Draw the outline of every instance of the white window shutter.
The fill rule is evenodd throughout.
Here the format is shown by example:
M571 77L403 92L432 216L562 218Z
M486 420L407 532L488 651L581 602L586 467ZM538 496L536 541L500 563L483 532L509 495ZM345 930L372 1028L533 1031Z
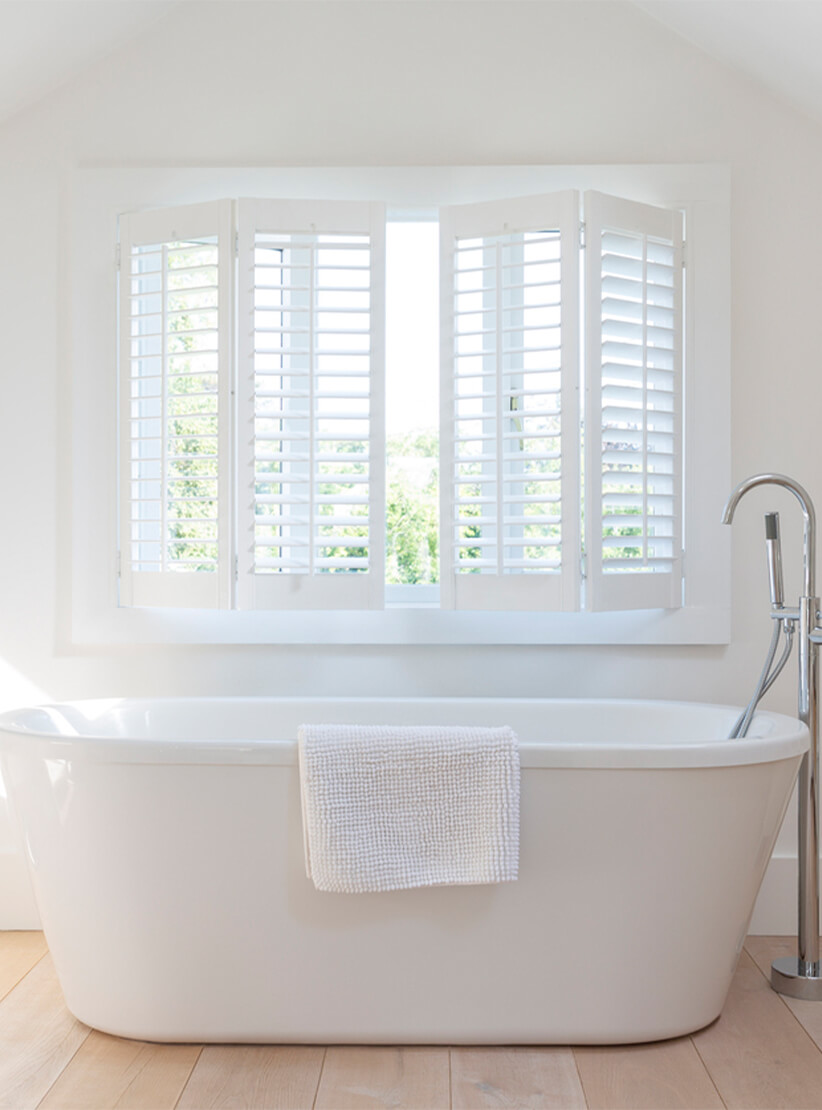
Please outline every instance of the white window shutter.
M365 203L243 200L239 202L238 603L241 608L381 609L384 603L384 326L385 214L383 205Z
M682 597L682 213L593 193L585 193L586 265L586 499L587 607L595 611L680 607Z
M505 610L571 610L578 607L579 543L579 194L572 192L445 208L441 210L441 591L443 608Z
M231 603L230 432L232 202L220 202L128 214L120 218L120 485L121 545L120 603L127 606L228 607Z

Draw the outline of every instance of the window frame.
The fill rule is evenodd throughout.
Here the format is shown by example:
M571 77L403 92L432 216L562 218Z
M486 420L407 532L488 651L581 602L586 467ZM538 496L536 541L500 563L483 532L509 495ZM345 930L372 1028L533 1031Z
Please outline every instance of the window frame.
M717 644L730 641L730 537L719 521L721 505L730 483L730 173L726 166L647 166L271 169L78 169L70 172L66 323L66 389L71 398L72 464L60 484L72 504L70 597L62 607L61 638L74 645L143 643L422 644ZM116 592L118 509L114 459L116 455L116 269L111 255L119 214L125 211L210 200L217 196L309 197L382 201L396 208L421 208L567 189L596 189L652 204L684 209L688 234L685 278L687 311L685 343L690 368L685 379L686 440L685 444L687 587L682 609L623 612L477 612L404 607L352 612L137 609L118 608Z

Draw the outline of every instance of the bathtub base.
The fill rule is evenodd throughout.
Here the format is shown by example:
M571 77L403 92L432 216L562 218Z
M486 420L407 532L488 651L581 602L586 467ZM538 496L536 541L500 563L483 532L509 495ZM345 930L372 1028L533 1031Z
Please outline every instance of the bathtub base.
M181 1037L175 1033L164 1034L95 1024L81 1014L70 1011L77 1020L103 1034L143 1043L176 1044L309 1045L327 1046L331 1045L479 1047L602 1047L655 1043L690 1035L710 1026L721 1016L721 1010L700 1024L661 1030L656 1028L644 1032L620 1029L605 1031L565 1031L547 1030L542 1034L530 1030L521 1034L489 1034L485 1029L481 1033L460 1035L429 1034L412 1037L401 1034L387 1035L382 1028L353 1034L349 1031L329 1030L325 1034L297 1035L292 1033L267 1035L254 1031L216 1035L212 1032Z

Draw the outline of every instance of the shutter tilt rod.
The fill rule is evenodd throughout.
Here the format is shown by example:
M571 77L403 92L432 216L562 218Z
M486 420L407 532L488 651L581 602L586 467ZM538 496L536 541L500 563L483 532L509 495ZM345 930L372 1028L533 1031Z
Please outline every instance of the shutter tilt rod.
M810 735L810 746L801 763L798 782L798 956L777 959L772 964L771 985L778 993L807 1000L822 1000L822 968L819 945L819 791L818 645L822 642L822 630L819 626L819 598L815 596L815 511L808 492L791 478L775 473L766 473L750 477L737 485L728 498L722 516L723 523L730 524L739 501L748 491L760 485L773 484L789 490L799 500L803 514L803 594L796 609L787 609L781 606L781 558L775 548L778 543L778 527L771 519L768 529L772 605L771 618L798 625L798 657L799 663L798 716L807 725Z

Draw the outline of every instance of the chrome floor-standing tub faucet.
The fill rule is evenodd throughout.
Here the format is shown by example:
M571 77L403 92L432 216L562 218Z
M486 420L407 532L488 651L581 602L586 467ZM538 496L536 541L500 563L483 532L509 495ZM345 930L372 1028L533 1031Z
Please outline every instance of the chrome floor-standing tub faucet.
M766 473L750 477L736 485L723 510L722 523L730 524L739 501L748 491L760 485L773 484L790 490L800 502L804 520L803 547L803 592L796 609L783 606L782 576L777 514L767 514L766 526L771 594L771 617L783 625L790 645L792 629L797 631L799 673L798 696L798 716L808 726L811 746L801 762L798 784L798 956L777 959L772 965L771 985L779 993L808 1000L822 1000L822 969L819 945L819 849L818 780L819 767L818 670L818 646L822 641L818 598L815 592L815 512L810 496L800 484L785 475ZM749 724L756 702L769 684L766 668L747 715Z

